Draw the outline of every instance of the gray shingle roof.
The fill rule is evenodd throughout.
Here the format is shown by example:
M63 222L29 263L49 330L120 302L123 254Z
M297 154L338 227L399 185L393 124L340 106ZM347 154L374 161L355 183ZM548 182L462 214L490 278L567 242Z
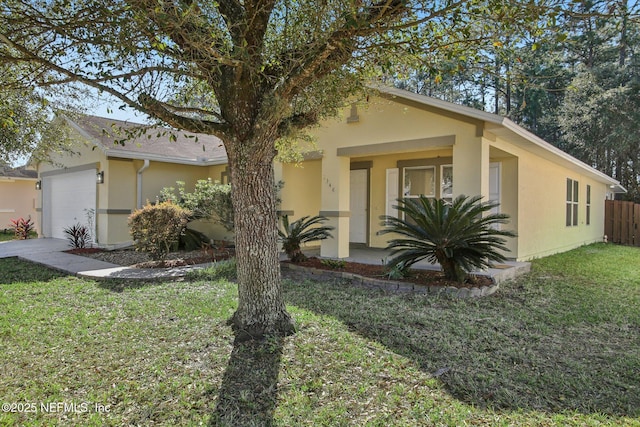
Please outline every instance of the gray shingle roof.
M110 157L141 159L147 159L172 163L207 165L222 164L227 163L226 151L221 140L215 136L202 134L193 134L161 127L156 127L129 122L93 116L84 116L75 120L67 119L68 123L101 149ZM138 134L134 131L142 129L146 132ZM124 146L116 142L124 140Z
M26 169L26 166L16 167L18 168L12 168L4 164L0 164L0 177L19 179L37 179L38 173L34 170L30 170Z

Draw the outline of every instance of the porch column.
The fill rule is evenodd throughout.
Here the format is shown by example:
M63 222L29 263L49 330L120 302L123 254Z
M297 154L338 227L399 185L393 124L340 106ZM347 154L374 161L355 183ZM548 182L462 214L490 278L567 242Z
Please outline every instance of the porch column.
M453 147L453 171L454 175L453 184L453 194L454 198L462 194L470 197L480 195L486 203L489 199L489 151L490 145L488 140L482 137L479 137L467 140L457 140Z
M333 238L321 240L321 257L344 258L349 256L349 232L350 200L349 196L350 186L350 157L339 157L334 153L325 153L322 163L321 209L320 214L328 218L327 225L335 227L332 232Z

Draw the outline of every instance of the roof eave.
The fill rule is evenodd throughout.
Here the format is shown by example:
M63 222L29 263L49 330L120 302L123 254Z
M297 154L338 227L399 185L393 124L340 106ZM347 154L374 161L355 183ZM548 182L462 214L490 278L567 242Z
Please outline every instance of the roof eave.
M470 107L460 105L430 97L395 88L380 86L369 86L370 88L378 91L381 93L409 100L416 102L416 103L444 110L450 112L470 117L471 118L495 124L501 125L504 119L502 116L475 109Z
M4 176L0 176L0 181L10 182L19 181L31 181L35 182L39 179L36 177L24 177Z
M576 168L590 175L599 181L619 190L618 192L627 192L618 181L590 166L549 143L518 125L509 119L498 115L479 110L469 107L463 106L399 89L389 87L373 85L369 87L381 93L413 101L420 104L467 116L471 118L481 120L489 124L504 128L513 133L523 138L533 145L550 153L571 164Z
M594 168L556 147L539 137L523 128L507 118L503 118L502 126L508 130L525 139L536 146L549 152L574 166L595 178L597 180L604 183L621 189L626 193L626 189L620 185L620 182L600 171Z
M100 149L103 154L107 155L107 150L102 143L95 138L91 135L78 124L76 122L65 116L64 117L65 121L86 140L99 149Z
M124 150L118 150L111 152L107 152L107 158L116 158L138 160L148 160L158 162L177 164L200 166L210 166L223 165L228 163L227 157L223 158L201 160L195 159L179 158L153 154L135 152Z

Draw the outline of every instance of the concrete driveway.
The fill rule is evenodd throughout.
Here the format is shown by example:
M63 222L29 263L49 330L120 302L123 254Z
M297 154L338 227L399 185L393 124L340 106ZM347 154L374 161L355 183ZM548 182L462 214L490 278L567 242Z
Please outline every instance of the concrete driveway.
M69 243L65 240L61 239L45 238L39 238L37 239L15 240L4 242L0 242L0 258L4 258L17 256L21 257L36 254L59 252L70 249Z
M65 253L64 251L70 249L70 245L66 240L49 238L39 238L37 239L17 240L0 243L0 258L15 257L36 263L68 273L75 274L92 271L119 268L123 267L86 257Z

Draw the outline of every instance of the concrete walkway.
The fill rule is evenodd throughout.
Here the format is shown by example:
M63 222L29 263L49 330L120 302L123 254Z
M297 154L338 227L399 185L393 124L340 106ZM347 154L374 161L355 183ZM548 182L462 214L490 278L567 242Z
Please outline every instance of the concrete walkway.
M83 256L75 255L63 252L70 249L67 240L46 238L24 240L4 242L0 242L0 258L14 257L39 264L66 273L88 278L103 279L167 280L183 277L190 269L202 268L208 264L173 268L153 268L144 269L121 266Z
M168 268L149 268L145 269L121 266L83 256L75 255L63 252L71 248L66 240L46 238L4 242L0 242L0 258L15 257L43 265L56 270L86 278L103 279L165 280L176 279L182 277L190 270L203 268L212 263L198 265ZM476 273L492 277L496 283L500 283L530 271L530 263L522 262L507 262L494 268ZM344 261L382 265L388 257L388 252L382 249L352 247L350 251L350 256ZM417 268L439 270L439 265L425 262L414 264L413 268ZM319 256L319 250L312 249L304 252L309 256ZM280 259L287 259L284 255Z

